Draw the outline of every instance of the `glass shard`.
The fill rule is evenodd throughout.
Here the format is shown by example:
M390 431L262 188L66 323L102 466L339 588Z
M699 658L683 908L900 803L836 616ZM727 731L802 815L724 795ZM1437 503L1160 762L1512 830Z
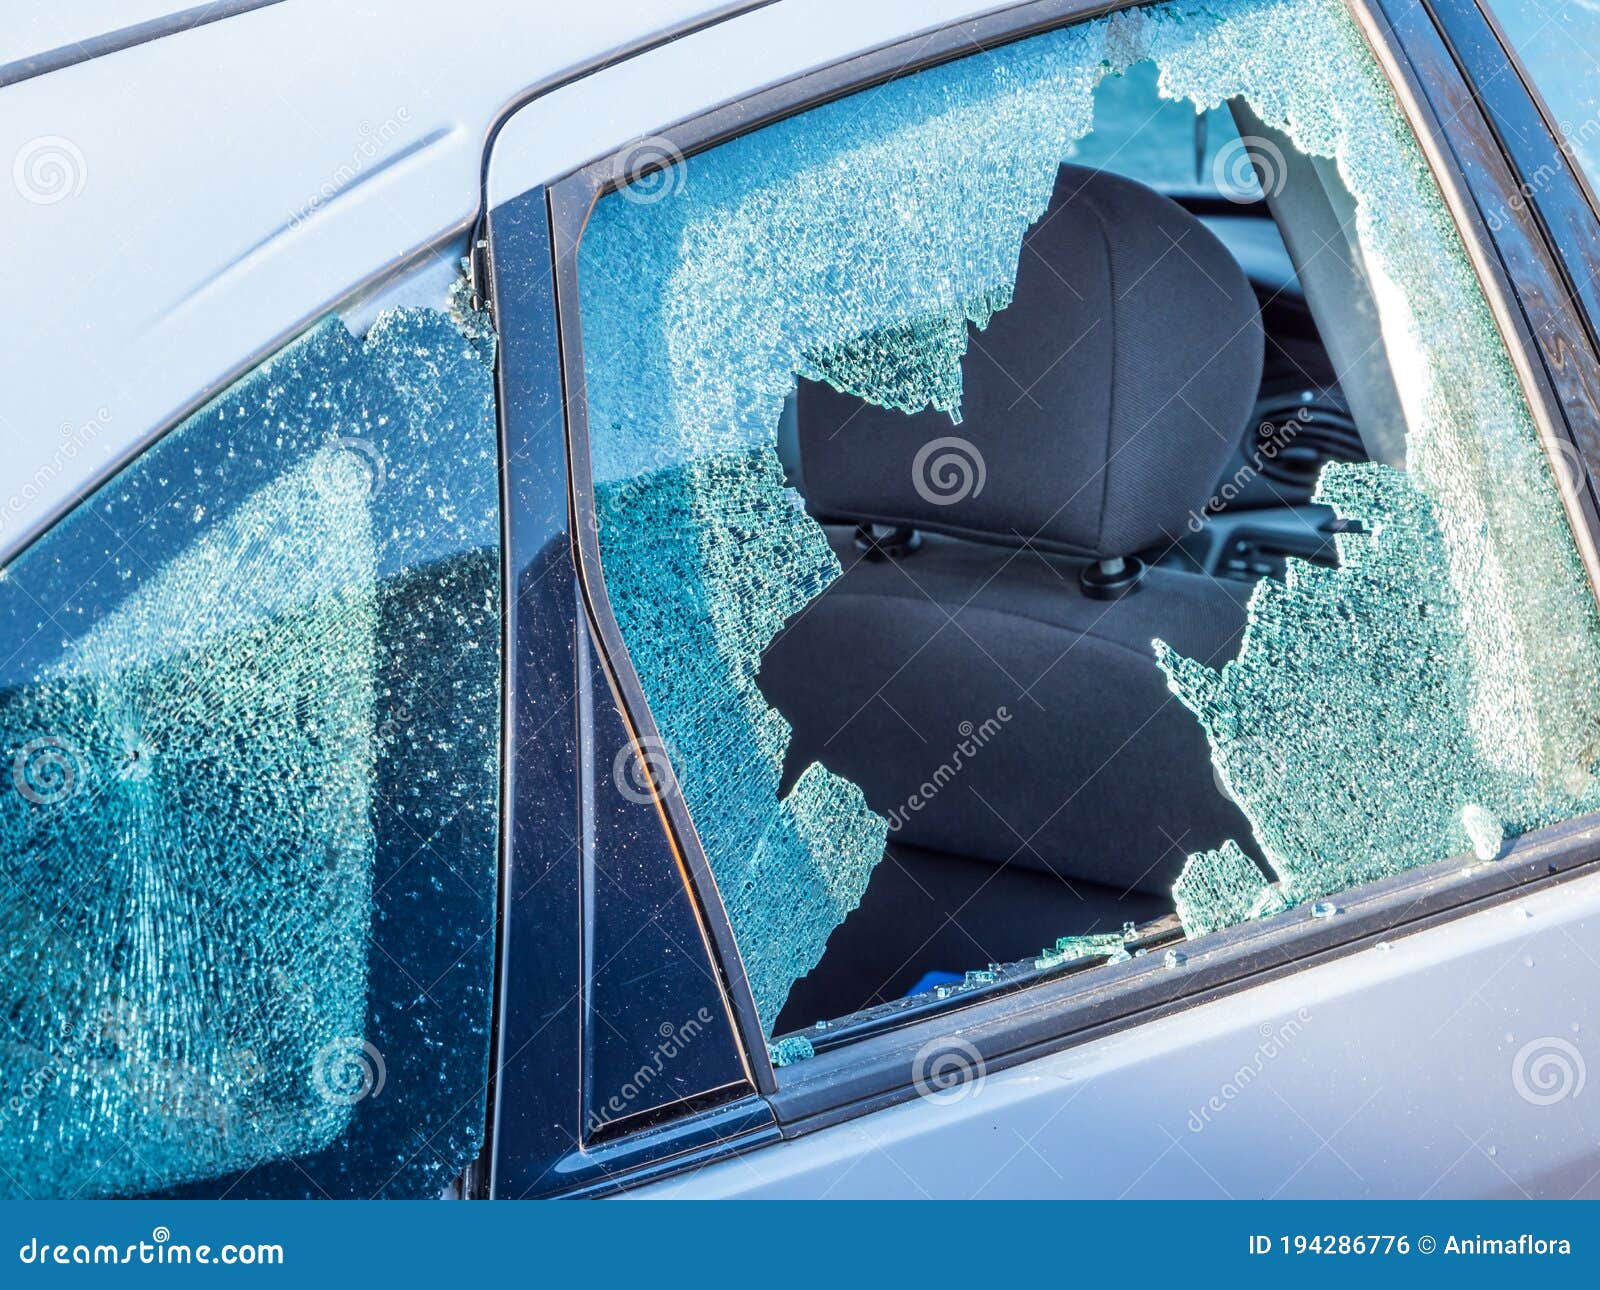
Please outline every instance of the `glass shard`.
M1196 936L1254 918L1266 916L1287 907L1284 899L1266 880L1258 866L1240 848L1236 842L1229 840L1215 850L1190 856L1173 889L1176 908L1186 935Z
M815 1057L815 1050L812 1043L807 1037L799 1035L791 1035L778 1040L769 1046L769 1057L773 1066L778 1069Z

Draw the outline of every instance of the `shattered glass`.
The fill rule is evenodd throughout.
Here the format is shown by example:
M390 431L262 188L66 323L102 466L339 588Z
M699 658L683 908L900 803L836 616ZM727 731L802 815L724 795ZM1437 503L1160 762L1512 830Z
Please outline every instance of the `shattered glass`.
M1275 887L1270 885L1258 865L1230 838L1216 849L1190 856L1172 890L1176 909L1186 935L1196 936L1254 918L1264 917L1287 908L1287 901Z
M1010 286L997 290L972 303L930 317L887 326L823 352L804 354L796 375L826 383L843 392L909 413L929 407L949 413L953 423L960 423L960 362L967 348L968 324L983 331L994 314L1011 304Z
M791 1035L779 1039L769 1047L769 1057L774 1067L781 1068L815 1057L815 1048L811 1041L803 1035Z
M1258 583L1239 657L1216 671L1156 646L1174 693L1197 714L1284 898L1297 904L1379 876L1467 851L1495 854L1502 840L1600 807L1594 769L1600 754L1600 620L1563 511L1562 490L1574 486L1570 450L1542 444L1474 273L1422 156L1385 83L1343 10L1301 0L1223 22L1215 39L1189 46L1183 59L1162 59L1164 90L1193 96L1246 97L1265 123L1284 129L1304 152L1332 158L1356 202L1358 237L1380 305L1385 343L1407 416L1406 472L1384 465L1328 464L1317 497L1364 530L1338 536L1339 568L1325 569L1291 560L1286 583ZM1191 859L1193 889L1237 875L1224 903L1237 909L1258 879L1215 853ZM1286 48L1305 50L1290 68L1265 69L1241 54L1247 46ZM1220 907L1207 901L1196 929L1216 923Z
M733 449L596 492L611 606L625 632L694 815L695 827L713 860L719 889L734 927L746 933L740 947L762 1018L771 1023L795 979L811 967L832 927L858 903L870 866L861 857L882 854L888 824L867 809L858 787L813 765L781 803L776 793L788 726L762 699L753 681L761 649L786 619L826 586L839 567L820 529L796 507L784 486L781 466L771 450ZM671 686L654 684L670 672Z
M188 1187L188 1194L432 1195L475 1154L482 1131L495 885L499 663L497 454L488 334L467 339L444 314L417 308L382 315L362 343L334 319L315 327L162 438L0 572L0 865L0 1001L0 1186L11 1196L122 1195Z
M1381 466L1328 466L1320 497L1366 529L1340 538L1340 569L1292 563L1287 585L1260 584L1240 658L1216 671L1152 643L1174 691L1205 726L1219 771L1251 823L1279 890L1235 843L1192 858L1174 893L1187 930L1196 934L1371 878L1592 808L1600 723L1600 633L1551 470L1483 296L1416 143L1353 18L1334 0L1182 0L1046 33L824 105L693 157L668 201L615 192L597 203L579 248L588 407L603 562L610 599L734 925L762 1018L770 1026L791 984L819 961L830 930L859 902L886 832L853 786L814 764L781 800L777 788L790 730L755 688L760 653L780 626L840 574L839 563L785 479L774 447L779 415L798 373L888 408L960 411L961 360L972 332L1010 300L1023 232L1046 211L1058 168L1092 127L1096 85L1148 59L1162 97L1210 113L1237 98L1308 154L1331 159L1356 202L1357 228L1410 427L1407 473Z
M1034 963L1036 970L1049 970L1080 959L1105 955L1128 957L1124 948L1125 938L1119 934L1088 934L1062 936L1052 945L1042 950Z

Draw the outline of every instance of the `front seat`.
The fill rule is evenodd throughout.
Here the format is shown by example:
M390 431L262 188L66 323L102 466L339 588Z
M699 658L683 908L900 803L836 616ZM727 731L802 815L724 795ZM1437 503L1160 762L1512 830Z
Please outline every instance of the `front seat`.
M1164 911L1185 854L1250 836L1247 823L1215 784L1201 728L1168 691L1150 648L1155 636L1212 665L1236 654L1248 588L1153 564L1203 511L1245 428L1258 391L1264 349L1255 295L1219 239L1175 203L1128 178L1069 165L1061 167L1049 208L1023 240L1013 303L972 336L963 363L962 422L934 410L906 416L804 380L797 391L798 480L809 510L824 526L846 572L788 623L764 653L758 685L793 727L785 784L815 761L860 785L871 808L891 819L891 845L860 907L835 932L822 963L796 990L779 1025L801 1024L900 994L924 972L1024 957L1061 934L1111 928Z

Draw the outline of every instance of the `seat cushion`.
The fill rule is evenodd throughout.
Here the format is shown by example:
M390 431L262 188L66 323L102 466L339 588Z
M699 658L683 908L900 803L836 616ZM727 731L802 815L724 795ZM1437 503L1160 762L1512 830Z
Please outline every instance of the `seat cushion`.
M785 787L813 760L860 785L871 808L889 818L893 842L1097 883L1115 890L1166 896L1187 854L1251 835L1245 819L1217 787L1200 727L1169 691L1149 645L1157 635L1188 656L1219 664L1235 655L1245 619L1245 589L1177 570L1151 568L1138 590L1118 601L1089 600L1078 586L1081 561L927 535L919 549L899 560L862 560L849 527L829 527L829 538L846 572L789 622L765 651L758 681L764 695L795 729L785 767Z

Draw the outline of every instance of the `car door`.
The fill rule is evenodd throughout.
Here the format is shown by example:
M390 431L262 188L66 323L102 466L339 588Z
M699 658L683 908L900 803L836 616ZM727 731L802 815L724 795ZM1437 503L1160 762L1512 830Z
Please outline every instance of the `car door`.
M2 1153L18 1194L355 1195L1587 1195L1596 1176L1589 1100L1597 884L1585 729L1594 541L1594 210L1569 160L1587 138L1504 72L1500 40L1475 6L1248 4L1095 13L1079 3L784 4L680 7L649 30L604 7L550 39L528 15L475 24L452 76L425 74L405 26L329 10L316 49L389 41L359 74L309 58L302 16L274 5L67 62L75 87L21 64L11 217L49 254L13 268L27 298L107 296L91 327L64 305L8 345L8 417L33 428L1 450L5 902L13 928ZM1197 305L1146 328L1142 372L1167 371L1201 490L1152 542L1146 514L1126 507L1138 551L1073 550L1053 511L1120 454L1023 512L1029 481L1057 487L1056 382L1102 369L1092 329L1129 292L1159 312L1174 269ZM1093 171L1173 235L1019 381L1015 348L1088 299L1030 230ZM1174 336L1223 327L1206 276L1249 281L1268 342L1261 387L1233 445L1199 437L1216 407L1165 359ZM1236 637L1207 652L1180 620L1100 646L1096 632L1181 585L1285 648L1286 686ZM245 122L272 138L283 82L230 79L232 39L277 49L320 133L315 147L238 151ZM129 149L118 78L189 80L200 64L226 113L143 97ZM1172 756L1125 755L1145 728L1100 723L1102 699L1154 689ZM855 629L854 608L894 602L933 622L923 640ZM1083 640L1017 680L1032 613ZM822 687L797 644L777 686L772 642L808 624L834 653ZM165 138L213 157L206 184L173 185ZM1030 439L1021 450L990 434L985 371ZM1084 770L1058 688L1111 745ZM905 458L858 486L866 426ZM1407 529L1403 463L1443 526ZM1388 132L1352 150L1337 129L1370 117ZM1015 307L1024 266L1058 303ZM1023 612L989 598L1025 564ZM1327 594L1341 568L1370 574L1362 596ZM1365 660L1423 659L1403 684ZM1293 577L1324 589L1281 613ZM129 257L125 210L152 214ZM1404 462L1407 431L1436 451ZM234 219L201 217L226 191Z
M238 4L199 10L150 4L148 20L107 30L104 13L19 19L0 78L11 167L0 214L9 244L30 249L8 261L0 474L0 917L6 925L0 1187L9 1196L441 1197L486 1186L504 843L505 520L493 339L467 273L485 137L508 101L703 13L704 5L604 6L558 25L528 6L480 6L445 65L414 34L439 16L424 6ZM694 1041L713 1090L728 1082L712 1014L695 999L675 1044L653 1017L646 1055ZM545 805L553 839L576 780L575 734L552 724L539 747L561 771ZM632 1063L626 1106L648 1113L680 1083ZM545 1102L578 1101L575 1063Z
M1507 145L1503 124L1531 102L1520 84L1483 85L1493 37L1475 8L1295 3L1086 14L1089 6L1021 3L983 14L774 4L693 32L530 102L502 124L488 155L485 277L501 341L499 391L511 476L513 802L491 1191L498 1195L633 1188L660 1195L1586 1195L1596 1174L1584 1086L1599 906L1586 750L1565 719L1589 703L1580 667L1593 616L1594 319L1566 227L1593 235L1593 215L1565 162L1528 192L1540 131ZM805 616L851 557L847 523L830 557L818 525L842 514L873 568L910 568L947 539L994 546L988 513L942 509L1007 487L951 386L1001 334L1049 183L1101 118L1085 110L1102 80L1156 64L1161 94L1206 110L1228 101L1238 140L1195 140L1196 171L1244 158L1245 206L1280 226L1298 289L1320 330L1381 347L1392 390L1300 399L1306 422L1356 410L1363 459L1317 458L1334 556L1292 544L1286 580L1258 537L1239 570L1203 563L1198 576L1254 588L1244 642L1195 668L1164 651L1167 684L1203 725L1220 795L1248 819L1254 838L1178 850L1172 913L1070 928L1026 957L941 961L937 983L796 1025L777 1014L870 903L889 810L843 773L837 750L792 767L784 752L805 713L775 713L759 683L774 636ZM946 465L877 511L792 470L794 374L883 410L941 414ZM925 820L996 765L1010 719L974 710L903 814ZM1040 555L1104 592L1128 565L1098 549ZM561 748L524 736L572 709L581 776L566 786ZM1183 236L1235 198L1188 194ZM841 641L843 676L870 654L866 636ZM1384 397L1405 436L1379 434Z

